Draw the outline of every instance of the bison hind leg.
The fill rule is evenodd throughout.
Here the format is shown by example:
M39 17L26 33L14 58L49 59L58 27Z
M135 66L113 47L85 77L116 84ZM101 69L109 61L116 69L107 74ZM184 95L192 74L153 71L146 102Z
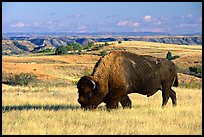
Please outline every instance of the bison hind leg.
M167 104L169 97L170 88L166 87L162 89L162 99L163 97L162 103L162 107L163 107Z
M170 94L169 94L173 104L173 106L176 106L177 105L176 98L176 92L175 91L171 89L170 92Z
M120 102L123 108L131 108L132 106L132 102L128 96L129 95L126 95L122 97Z

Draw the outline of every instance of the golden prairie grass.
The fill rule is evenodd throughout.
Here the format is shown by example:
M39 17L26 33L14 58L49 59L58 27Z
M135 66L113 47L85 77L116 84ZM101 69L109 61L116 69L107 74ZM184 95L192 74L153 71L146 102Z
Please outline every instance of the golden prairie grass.
M70 77L74 79L81 74L78 73L84 71L80 68L87 67L93 67L100 57L100 56L90 54L86 55L63 55L59 56L55 55L43 56L37 56L34 54L27 56L2 56L2 71L4 72L11 73L9 72L16 73L25 72L29 73L31 72L37 75L39 79L48 80L46 79L60 78L64 78L69 80ZM202 46L186 45L165 44L159 43L148 42L138 41L124 41L120 44L116 43L109 46L105 46L103 50L111 51L118 49L126 49L126 50L134 53L141 54L152 55L152 56L165 58L168 51L171 51L173 55L177 55L181 57L174 61L176 65L183 68L190 65L198 65L193 62L197 61L200 66L202 59ZM72 74L73 76L68 76L65 74L70 74L70 72L74 72ZM93 53L97 52L100 53L100 51L94 51ZM66 71L61 69L66 69ZM113 43L115 42L110 42Z
M75 84L78 79L83 75L90 74L95 64L100 57L100 56L88 54L82 55L65 55L57 56L59 55L39 56L34 55L36 54L32 54L28 56L3 56L2 65L2 73L8 73L19 74L22 72L31 73L35 74L40 82L38 82L38 86L51 83L57 85L62 84L60 85L67 84L71 85ZM184 70L190 66L202 65L202 46L186 45L165 44L159 43L148 42L136 41L124 41L120 44L117 43L104 47L104 49L109 51L124 48L128 51L139 54L153 55L152 56L165 58L167 51L171 51L173 55L177 55L182 56L179 58L172 61L178 66L180 70ZM187 75L183 75L179 74L179 83L184 82L183 86L186 87L186 83L188 84L190 80L192 86L198 88L202 87L201 83L202 79L191 77ZM100 52L99 50L95 52Z
M117 110L106 111L104 102L95 110L91 111L86 111L82 110L77 102L77 92L76 87L70 87L56 88L54 87L46 89L35 87L19 87L3 86L2 97L2 135L15 134L57 134L61 135L66 134L66 135L87 134L91 135L102 134L100 135L109 134L115 135L124 134L147 134L151 135L162 134L193 134L202 134L202 91L198 89L173 88L177 92L178 104L176 107L172 107L171 99L165 108L161 108L162 99L161 95L161 91L159 91L154 95L149 98L145 96L137 94L131 94L129 95L133 103L132 109L123 109L120 104Z
M116 41L116 43L105 48L107 50L113 49L111 50L118 49L126 49L126 50L134 53L141 54L151 55L153 56L165 58L168 51L171 51L173 55L177 55L181 56L188 55L194 55L198 54L201 55L202 53L202 46L192 45L180 45L172 44L156 43L152 42L136 41L123 41L122 44L118 44Z
M18 74L22 72L32 73L38 76L38 79L45 80L59 79L61 78L66 80L75 79L77 78L75 77L79 77L80 73L84 71L87 67L93 67L93 66L99 58L98 56L90 55L89 56L85 55L65 55L63 56L31 56L27 57L3 56L2 61L2 72Z
M133 103L132 109L124 109L120 106L115 110L107 111L103 102L96 110L90 111L83 111L77 101L78 96L76 86L66 84L71 81L75 82L79 77L83 75L86 70L90 70L101 56L87 55L39 56L31 55L25 57L3 56L2 65L2 72L11 73L18 73L22 72L33 73L41 80L47 81L48 85L42 82L41 86L9 86L5 84L2 84L2 135L19 134L49 134L70 135L87 134L92 135L98 134L102 135L107 134L115 135L122 134L150 134L148 135L167 134L180 135L185 134L189 135L202 134L202 89L173 88L177 94L178 103L177 107L172 107L171 99L165 108L161 109L162 99L161 91L159 91L154 95L148 98L138 94L131 94L129 95ZM147 42L134 42L122 42L122 44L115 43L114 44L103 48L111 51L120 48L124 48L134 53L143 54L147 54L158 57L164 58L169 50L175 55L179 55L182 57L188 55L191 60L198 60L202 59L202 46L188 46ZM184 67L190 65L181 63L184 61L188 62L188 58L182 60L178 60L176 65L180 64ZM184 79L188 80L188 76L179 74L179 79ZM58 82L63 82L61 86L55 84ZM202 79L195 79L195 81L202 81Z

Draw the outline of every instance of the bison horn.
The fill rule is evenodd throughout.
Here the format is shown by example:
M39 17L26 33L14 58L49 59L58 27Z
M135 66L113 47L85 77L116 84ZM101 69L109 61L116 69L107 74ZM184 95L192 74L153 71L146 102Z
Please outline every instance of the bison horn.
M96 85L94 81L92 80L90 80L92 83L94 87L92 88L95 89Z

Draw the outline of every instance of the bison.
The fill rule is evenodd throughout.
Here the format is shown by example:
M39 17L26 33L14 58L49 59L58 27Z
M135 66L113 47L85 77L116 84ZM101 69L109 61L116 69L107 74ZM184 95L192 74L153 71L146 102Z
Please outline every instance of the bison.
M166 106L169 96L172 100L173 106L176 106L176 95L175 91L170 87L174 86L178 87L178 83L177 70L176 65L171 61L146 55L138 55L133 53L122 51L113 51L99 59L94 68L91 76L85 76L81 77L77 84L78 92L78 101L83 109L95 109L102 102L106 103L107 109L114 109L118 107L119 101L123 108L131 108L132 103L127 94L134 93L138 93L149 97L156 93L158 90L162 90L162 97L163 99L162 106Z

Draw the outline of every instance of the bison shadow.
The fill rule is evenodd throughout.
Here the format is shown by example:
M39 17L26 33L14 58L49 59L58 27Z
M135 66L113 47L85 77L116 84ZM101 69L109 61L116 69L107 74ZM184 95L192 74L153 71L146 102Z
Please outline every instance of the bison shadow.
M62 110L76 110L81 109L81 107L77 105L33 105L28 104L24 105L18 105L6 106L2 106L2 112L7 112L13 110L32 110L30 109L37 110L55 110L53 111Z

